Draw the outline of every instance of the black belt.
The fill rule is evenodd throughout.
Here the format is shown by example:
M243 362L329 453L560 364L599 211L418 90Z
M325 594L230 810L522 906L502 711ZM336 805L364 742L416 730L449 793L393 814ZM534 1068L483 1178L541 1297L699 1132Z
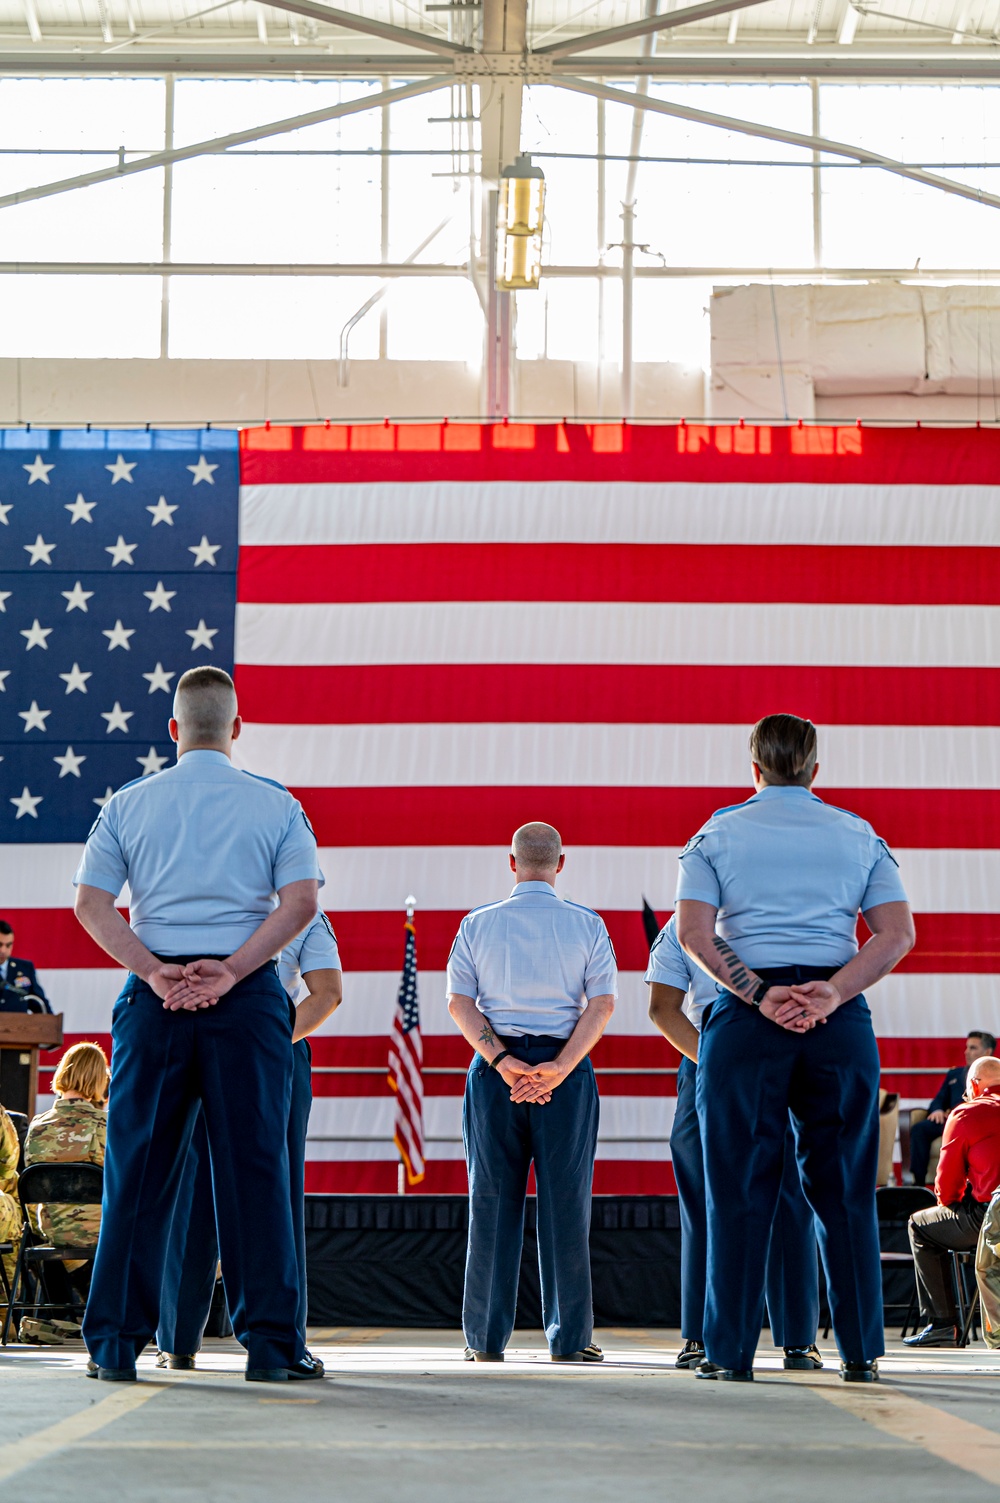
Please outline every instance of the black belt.
M497 1036L506 1048L513 1049L519 1046L537 1047L562 1046L567 1042L569 1036L562 1037L527 1034L516 1036Z
M815 966L790 964L782 966L764 968L757 966L750 967L760 978L774 985L791 985L813 980L828 980L844 967L840 966Z

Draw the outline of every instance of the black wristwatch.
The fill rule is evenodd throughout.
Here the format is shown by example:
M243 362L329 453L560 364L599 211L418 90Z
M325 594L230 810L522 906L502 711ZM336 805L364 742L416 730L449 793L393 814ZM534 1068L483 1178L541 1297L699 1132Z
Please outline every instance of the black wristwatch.
M765 981L761 981L751 997L750 1004L759 1009L767 993L770 990L771 984Z

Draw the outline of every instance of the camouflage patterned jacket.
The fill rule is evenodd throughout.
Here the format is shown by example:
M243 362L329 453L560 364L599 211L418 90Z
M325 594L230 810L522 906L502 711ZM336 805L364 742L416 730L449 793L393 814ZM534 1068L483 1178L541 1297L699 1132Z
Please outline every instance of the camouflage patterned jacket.
M984 1338L988 1347L993 1350L1000 1349L1000 1188L992 1196L980 1234L975 1263L977 1280L981 1304Z
M17 1132L13 1122L5 1109L0 1104L0 1191L16 1197L18 1180L19 1142Z
M45 1162L91 1162L104 1165L107 1118L106 1109L83 1100L58 1099L49 1111L34 1118L30 1126L25 1147L25 1165ZM62 1245L87 1244L96 1241L100 1227L100 1207L51 1204L31 1208L38 1219L38 1229L54 1243Z

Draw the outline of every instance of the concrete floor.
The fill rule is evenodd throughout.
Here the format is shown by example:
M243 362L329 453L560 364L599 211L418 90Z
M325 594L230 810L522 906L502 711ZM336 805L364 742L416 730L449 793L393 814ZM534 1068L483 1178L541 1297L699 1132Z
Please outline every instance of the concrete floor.
M785 1374L764 1339L753 1386L704 1383L673 1368L678 1332L599 1330L607 1361L600 1368L551 1366L540 1334L518 1331L504 1366L465 1365L459 1333L325 1328L313 1333L311 1347L326 1360L331 1382L264 1387L242 1382L242 1351L231 1341L209 1341L196 1373L161 1373L144 1357L138 1385L99 1385L83 1378L83 1348L38 1349L11 1346L0 1354L0 1497L114 1503L118 1498L159 1503L342 1500L361 1503L507 1503L512 1500L611 1500L718 1499L851 1503L852 1494L936 1503L960 1493L964 1503L995 1502L1000 1491L1000 1359L977 1344L964 1351L931 1352L918 1361L893 1339L879 1386L845 1386L839 1381L834 1348L823 1344L829 1367L819 1374Z

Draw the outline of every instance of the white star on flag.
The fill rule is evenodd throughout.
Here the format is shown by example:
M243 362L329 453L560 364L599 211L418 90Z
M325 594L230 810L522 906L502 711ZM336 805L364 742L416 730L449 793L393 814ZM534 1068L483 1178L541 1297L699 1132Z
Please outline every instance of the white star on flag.
M169 603L175 596L177 592L166 590L161 580L157 582L155 589L150 591L143 591L143 595L150 601L149 612L159 609L163 609L169 613L171 608Z
M0 503L0 523L6 526L10 525L7 519L8 518L8 514L13 508L12 504L6 504Z
M80 669L78 663L74 662L69 673L60 673L59 677L66 683L66 694L76 691L87 693L87 681L92 675L91 671L85 672Z
M30 629L21 629L20 634L26 638L26 651L37 646L47 650L47 636L52 633L53 628L42 628L36 616Z
M25 721L24 732L26 733L34 729L45 731L45 721L52 711L40 709L37 703L33 698L31 705L27 711L18 712L18 716Z
M51 565L51 554L57 545L53 543L46 543L40 533L38 533L34 544L23 545L25 551L30 553L32 566L41 560L47 565Z
M201 618L196 629L187 629L185 633L192 638L192 651L202 647L212 651L214 636L218 633L218 629L211 629L207 627L205 621Z
M80 581L76 581L71 591L60 591L67 602L66 610L79 609L86 613L88 608L86 602L93 596L94 592L84 590Z
M87 760L85 756L75 754L72 747L68 746L65 754L61 757L57 756L52 759L60 766L60 779L70 774L78 778L80 777L79 767Z
M5 601L11 596L12 592L8 591L0 591L0 613L6 613Z
M0 670L0 692L6 692L5 680L11 674L12 670Z
M49 472L55 467L52 463L46 464L39 453L31 464L21 466L28 473L30 485L38 481L49 484Z
M100 808L103 808L112 796L114 791L108 784L104 795L95 798L91 801Z
M91 514L97 503L86 501L81 493L78 493L75 502L65 505L64 509L70 512L72 525L81 519L89 523L93 520Z
M164 670L162 664L158 661L153 671L142 675L149 683L148 694L161 690L169 693L171 689L171 681L176 672Z
M157 754L155 748L151 746L148 753L145 757L137 757L136 760L143 769L143 777L159 772L166 764L169 758Z
M173 526L172 515L178 509L177 505L169 505L162 494L155 506L147 506L146 510L151 514L153 526L163 523Z
M37 805L43 801L41 796L32 796L28 787L24 786L21 796L8 799L17 809L16 817L18 820L27 815L37 819Z
M133 479L131 471L136 467L137 462L126 462L120 452L114 464L104 466L112 476L112 485L122 480L132 483Z
M120 619L116 619L113 629L104 629L101 633L108 638L108 651L118 648L130 650L129 638L135 633L135 629L126 629Z
M195 555L194 562L195 567L203 563L207 563L214 566L216 561L215 554L221 549L221 545L211 545L204 533L199 544L187 549Z
M114 546L104 548L112 557L112 567L122 562L133 565L132 553L137 549L138 543L126 544L123 537L120 533Z
M128 720L133 717L134 712L124 711L117 699L111 712L101 712L101 717L107 719L107 733L117 730L128 733Z
M192 484L195 485L203 481L214 485L214 471L218 468L218 464L209 464L206 458L202 453L199 457L197 464L186 466L193 476Z

